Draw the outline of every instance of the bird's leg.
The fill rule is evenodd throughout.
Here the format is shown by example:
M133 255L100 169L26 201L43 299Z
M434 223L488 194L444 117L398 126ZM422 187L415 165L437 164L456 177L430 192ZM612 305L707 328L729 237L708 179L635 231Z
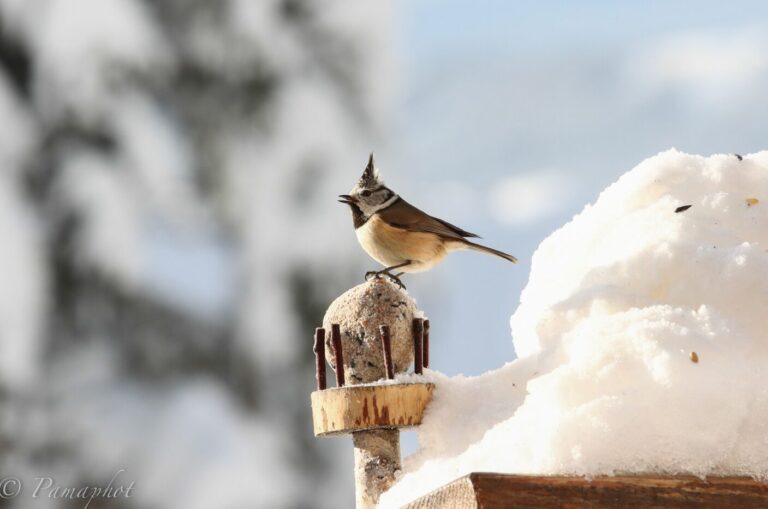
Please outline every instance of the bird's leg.
M391 270L399 268L404 267L411 264L411 259L404 262L396 265L394 265L386 268L379 271L379 274L386 275L391 278L399 280L399 276L403 275L406 272L402 272L397 275L391 274Z
M377 276L386 275L391 276L390 271L399 268L404 267L411 264L413 262L410 260L405 261L405 262L391 266L385 268L378 271L370 271L366 272L366 278L373 276ZM398 276L402 275L405 272L401 272Z
M404 261L406 262L387 267L379 271L368 271L365 275L365 279L368 280L372 277L380 278L385 275L393 282L399 286L400 288L405 289L405 286L399 278L405 273L403 272L396 275L390 273L391 270L399 268L404 267L411 264L411 260Z

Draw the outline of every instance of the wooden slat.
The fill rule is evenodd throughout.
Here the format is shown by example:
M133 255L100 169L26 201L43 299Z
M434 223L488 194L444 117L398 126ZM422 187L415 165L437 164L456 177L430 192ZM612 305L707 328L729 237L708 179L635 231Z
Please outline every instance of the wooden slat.
M470 476L465 476L443 486L431 492L427 495L419 498L403 507L402 509L477 509L477 504L475 490Z
M668 476L648 475L599 477L589 480L579 477L539 476L528 476L485 473L474 473L457 480L405 506L408 509L514 509L585 508L598 509L639 508L659 509L664 508L688 508L733 509L768 508L768 485L749 478L735 477L709 477L704 480L690 476ZM446 494L452 492L460 496L454 499L446 498ZM467 497L467 490L472 490L473 496Z

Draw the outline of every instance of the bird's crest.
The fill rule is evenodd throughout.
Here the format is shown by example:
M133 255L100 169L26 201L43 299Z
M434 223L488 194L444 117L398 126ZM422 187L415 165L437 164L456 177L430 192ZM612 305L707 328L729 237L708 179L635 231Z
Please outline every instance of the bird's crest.
M358 186L364 189L375 189L384 183L383 182L380 176L379 171L375 166L374 156L371 152L368 163L358 183Z

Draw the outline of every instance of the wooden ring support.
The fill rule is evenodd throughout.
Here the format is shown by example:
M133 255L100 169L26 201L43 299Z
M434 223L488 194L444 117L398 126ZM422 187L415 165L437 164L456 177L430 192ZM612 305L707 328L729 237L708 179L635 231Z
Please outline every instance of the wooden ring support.
M432 397L435 384L427 383L405 383L401 384L361 385L332 388L312 392L311 399L315 436L328 436L376 429L397 428L416 426L420 424L425 410Z

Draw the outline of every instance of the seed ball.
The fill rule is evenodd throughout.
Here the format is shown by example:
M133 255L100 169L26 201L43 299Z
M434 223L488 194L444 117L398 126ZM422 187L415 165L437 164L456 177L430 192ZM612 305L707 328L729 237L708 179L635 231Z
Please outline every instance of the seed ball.
M344 368L345 384L350 385L373 382L386 376L379 330L379 325L388 325L390 329L392 357L395 374L406 372L412 364L414 356L412 334L412 325L414 317L421 317L421 312L417 309L415 300L409 296L407 292L384 278L377 278L354 287L337 298L329 307L323 320L323 326L326 331L326 359L335 371L335 358L331 341L331 324L339 324L340 328Z

